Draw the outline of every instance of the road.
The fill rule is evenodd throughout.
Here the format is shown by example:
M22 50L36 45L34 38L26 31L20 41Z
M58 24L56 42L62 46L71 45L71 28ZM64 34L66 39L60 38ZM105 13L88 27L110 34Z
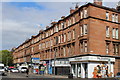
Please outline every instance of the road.
M60 80L64 79L62 77L50 76L43 75L37 74L29 74L28 78L27 76L26 78L27 74L23 73L7 73L7 76L2 76L2 80ZM58 78L59 78L60 79L58 79ZM0 80L1 80L1 79L0 78Z
M105 79L106 78L99 79L101 78L95 79L86 79L78 78L76 79L77 78L73 79L69 79L64 77L51 75L49 76L44 75L43 77L43 75L35 74L29 74L29 78L28 76L27 78L25 73L7 73L7 76L2 76L2 80L120 80L120 79L111 78ZM1 80L1 79L0 78L0 80Z

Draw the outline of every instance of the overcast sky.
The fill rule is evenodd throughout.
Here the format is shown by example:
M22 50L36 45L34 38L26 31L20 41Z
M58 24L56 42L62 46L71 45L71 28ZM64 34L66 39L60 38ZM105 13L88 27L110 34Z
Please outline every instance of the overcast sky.
M40 29L45 29L45 26L50 25L51 20L52 21L59 20L61 16L65 16L69 14L69 11L71 7L74 8L75 4L72 3L74 2L32 2L10 2L14 0L4 0L7 2L2 2L2 8L0 8L0 10L2 13L0 21L0 26L2 23L2 27L0 27L0 29L2 33L2 40L1 38L2 42L0 40L0 44L2 44L2 49L0 46L0 50L7 49L11 49L12 47L16 47L18 46L26 40L26 39L31 38L32 34L33 35L39 34L38 33ZM103 6L114 7L115 9L117 2L107 2L103 4L105 5ZM80 6L86 3L84 2L79 2L79 4Z

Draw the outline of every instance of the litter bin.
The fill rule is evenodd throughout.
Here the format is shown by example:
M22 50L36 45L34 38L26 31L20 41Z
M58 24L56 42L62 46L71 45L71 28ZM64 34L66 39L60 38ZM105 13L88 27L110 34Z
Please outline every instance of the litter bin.
M71 72L68 76L69 79L73 79L73 74Z

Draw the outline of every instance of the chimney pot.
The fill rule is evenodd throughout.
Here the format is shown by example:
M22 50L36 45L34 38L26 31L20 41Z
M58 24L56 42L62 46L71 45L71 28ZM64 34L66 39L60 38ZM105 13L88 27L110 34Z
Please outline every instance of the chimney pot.
M70 9L70 14L74 12L75 10L71 8Z
M50 28L48 27L50 26L46 26L46 29Z
M66 16L62 16L61 19L64 19L65 17Z
M102 6L102 0L94 0L94 2L97 6L98 5Z

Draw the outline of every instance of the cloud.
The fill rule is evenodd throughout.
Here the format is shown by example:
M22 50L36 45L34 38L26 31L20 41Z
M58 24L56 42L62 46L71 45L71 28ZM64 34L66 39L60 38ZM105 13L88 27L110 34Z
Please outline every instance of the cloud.
M71 0L5 0L2 2L93 2L93 0L73 0L75 1ZM103 0L103 2L118 2L120 0Z

